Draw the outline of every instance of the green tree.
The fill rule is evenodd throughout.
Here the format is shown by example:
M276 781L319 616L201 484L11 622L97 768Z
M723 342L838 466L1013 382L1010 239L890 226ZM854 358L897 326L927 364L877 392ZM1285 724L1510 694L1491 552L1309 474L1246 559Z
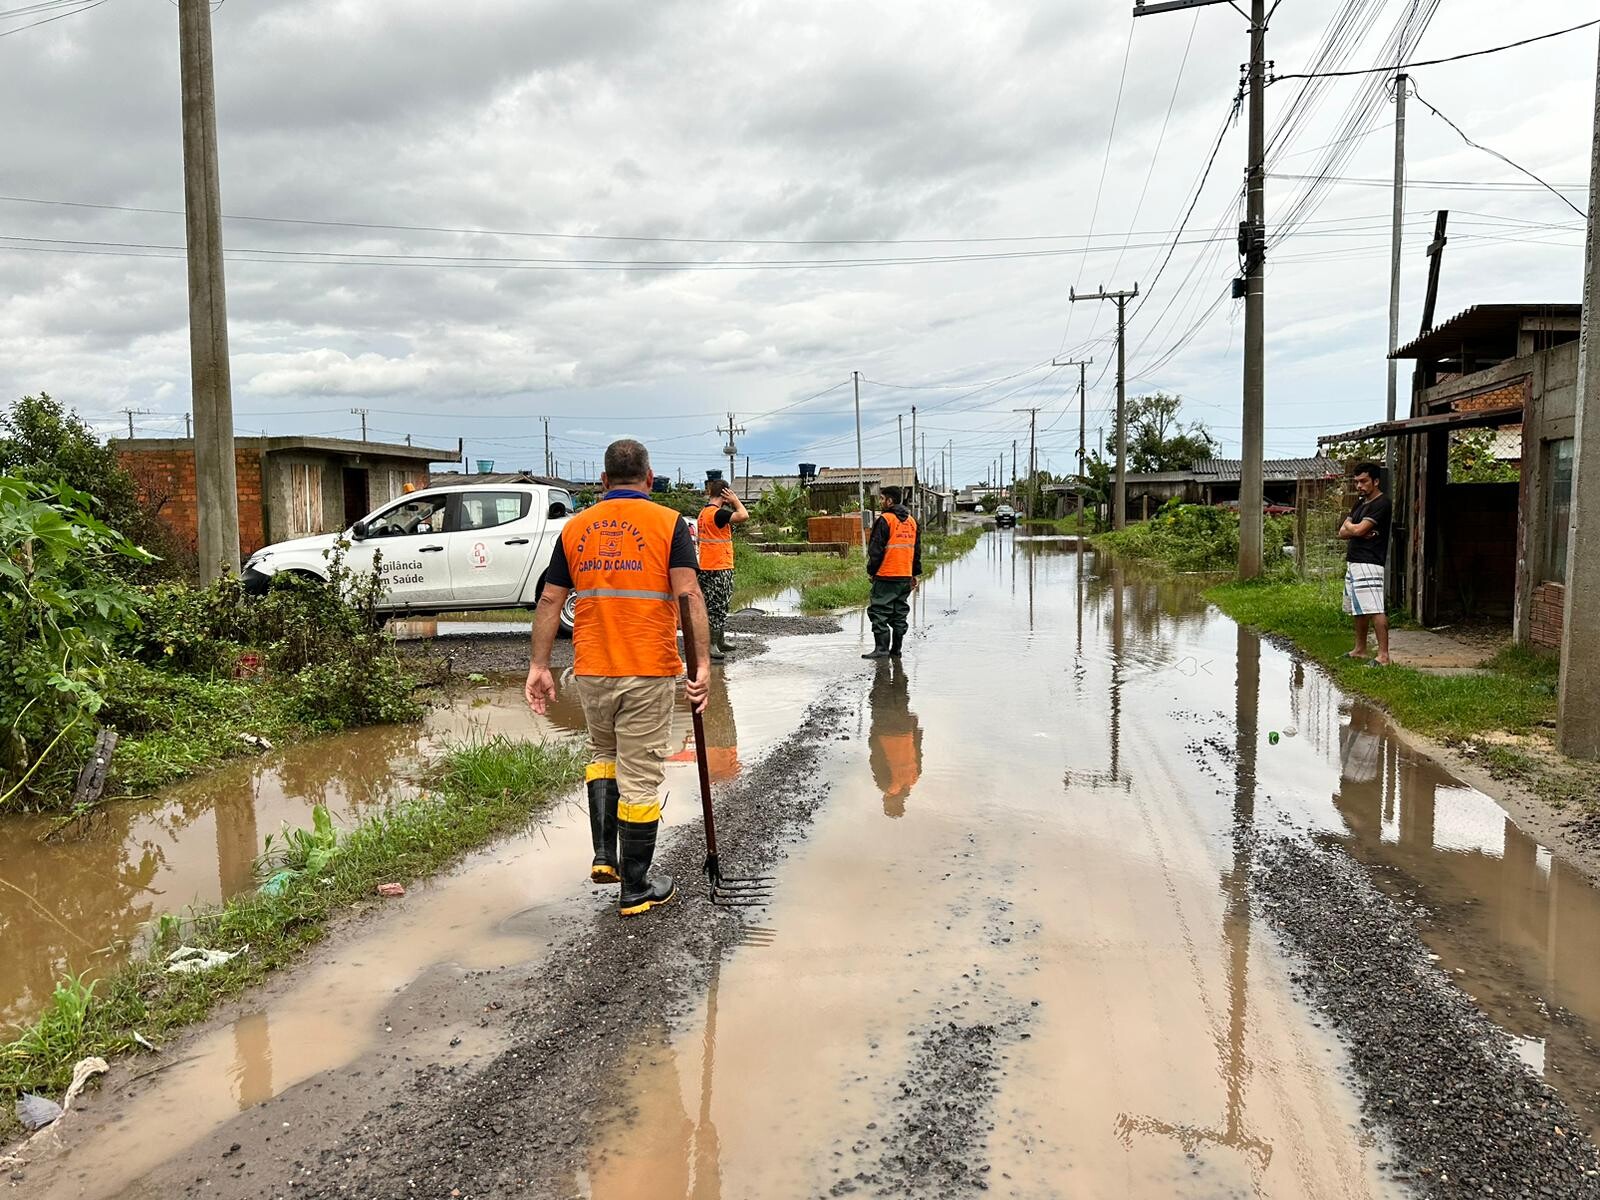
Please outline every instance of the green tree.
M1143 473L1187 469L1196 461L1214 454L1219 444L1201 422L1184 422L1181 416L1182 396L1157 393L1131 398L1128 404L1128 449L1130 470Z
M115 567L123 574L146 578L154 574L172 574L185 565L186 554L158 514L167 497L143 497L138 482L119 461L114 450L100 440L82 420L46 393L22 397L0 415L0 473L46 485L59 483L82 495L86 512L155 555L141 559L121 558Z
M1343 463L1376 462L1383 463L1387 454L1384 439L1372 438L1363 440L1334 443L1328 444L1322 451L1325 456Z
M1495 483L1516 482L1520 481L1520 469L1516 464L1505 461L1495 456L1495 431L1487 428L1455 431L1450 438L1448 479L1452 483Z

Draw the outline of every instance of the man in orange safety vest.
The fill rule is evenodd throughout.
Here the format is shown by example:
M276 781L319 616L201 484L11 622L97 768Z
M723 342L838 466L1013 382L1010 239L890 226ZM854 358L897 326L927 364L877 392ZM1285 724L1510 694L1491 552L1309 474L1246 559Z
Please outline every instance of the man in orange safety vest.
M882 489L882 510L872 526L867 547L867 571L873 582L868 613L874 637L874 649L861 657L871 659L900 657L909 617L909 596L916 586L921 572L921 541L917 522L903 503L902 489L888 485Z
M695 639L697 674L687 681L687 697L697 712L704 709L709 693L709 636L693 541L678 513L649 499L654 478L645 446L625 438L606 448L602 500L566 522L549 563L535 616L525 697L535 713L544 714L557 689L549 666L562 606L570 590L577 594L573 669L588 728L590 756L586 777L594 855L589 878L596 884L621 883L619 914L624 917L638 916L674 898L672 879L649 880L661 814L660 789L669 748L677 678L684 669L676 644L681 600L688 600L686 637Z
M725 657L724 629L734 588L734 555L733 526L748 521L748 511L727 481L713 478L706 485L706 502L698 517L699 582L707 607L711 641L711 658L718 662Z

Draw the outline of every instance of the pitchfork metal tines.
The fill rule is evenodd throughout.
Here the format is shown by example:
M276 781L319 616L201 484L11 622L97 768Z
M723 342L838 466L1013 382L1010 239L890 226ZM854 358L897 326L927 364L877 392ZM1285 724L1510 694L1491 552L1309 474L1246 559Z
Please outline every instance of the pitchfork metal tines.
M702 714L692 709L692 718L696 763L702 803L703 819L707 848L704 870L708 880L710 900L714 905L752 907L770 903L773 876L726 876L722 873L717 848L715 823ZM691 676L697 673L698 656L687 599L680 601L681 621L687 665Z

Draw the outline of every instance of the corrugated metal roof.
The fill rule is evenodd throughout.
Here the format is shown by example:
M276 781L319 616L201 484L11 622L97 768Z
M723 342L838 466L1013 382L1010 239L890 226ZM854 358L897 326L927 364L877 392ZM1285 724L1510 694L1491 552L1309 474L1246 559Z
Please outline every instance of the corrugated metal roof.
M1568 320L1581 317L1583 305L1570 303L1558 304L1503 303L1474 305L1451 317L1395 352L1391 357L1398 359L1434 359L1458 352L1464 343L1496 343L1491 349L1505 357L1515 356L1521 320L1530 317L1544 317Z
M1266 460L1263 465L1263 479L1277 482L1308 478L1321 478L1341 475L1344 469L1336 460L1323 456L1276 460ZM1191 469L1198 481L1203 483L1238 482L1242 473L1242 460L1209 458L1196 461Z
M860 473L861 482L886 486L909 487L915 485L915 469L908 467L863 467ZM859 475L855 467L825 467L820 469L816 484L823 485L856 484Z

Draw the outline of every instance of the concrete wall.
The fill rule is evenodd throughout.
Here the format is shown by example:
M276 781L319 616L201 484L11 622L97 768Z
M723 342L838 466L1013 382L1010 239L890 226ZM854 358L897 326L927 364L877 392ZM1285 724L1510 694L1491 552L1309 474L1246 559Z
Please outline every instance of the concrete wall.
M1560 645L1562 592L1558 585L1553 591L1545 585L1543 558L1548 535L1546 451L1549 441L1574 437L1577 393L1578 343L1568 343L1520 362L1531 364L1530 387L1533 397L1524 421L1521 492L1519 500L1515 606L1512 635L1519 645L1555 649Z

